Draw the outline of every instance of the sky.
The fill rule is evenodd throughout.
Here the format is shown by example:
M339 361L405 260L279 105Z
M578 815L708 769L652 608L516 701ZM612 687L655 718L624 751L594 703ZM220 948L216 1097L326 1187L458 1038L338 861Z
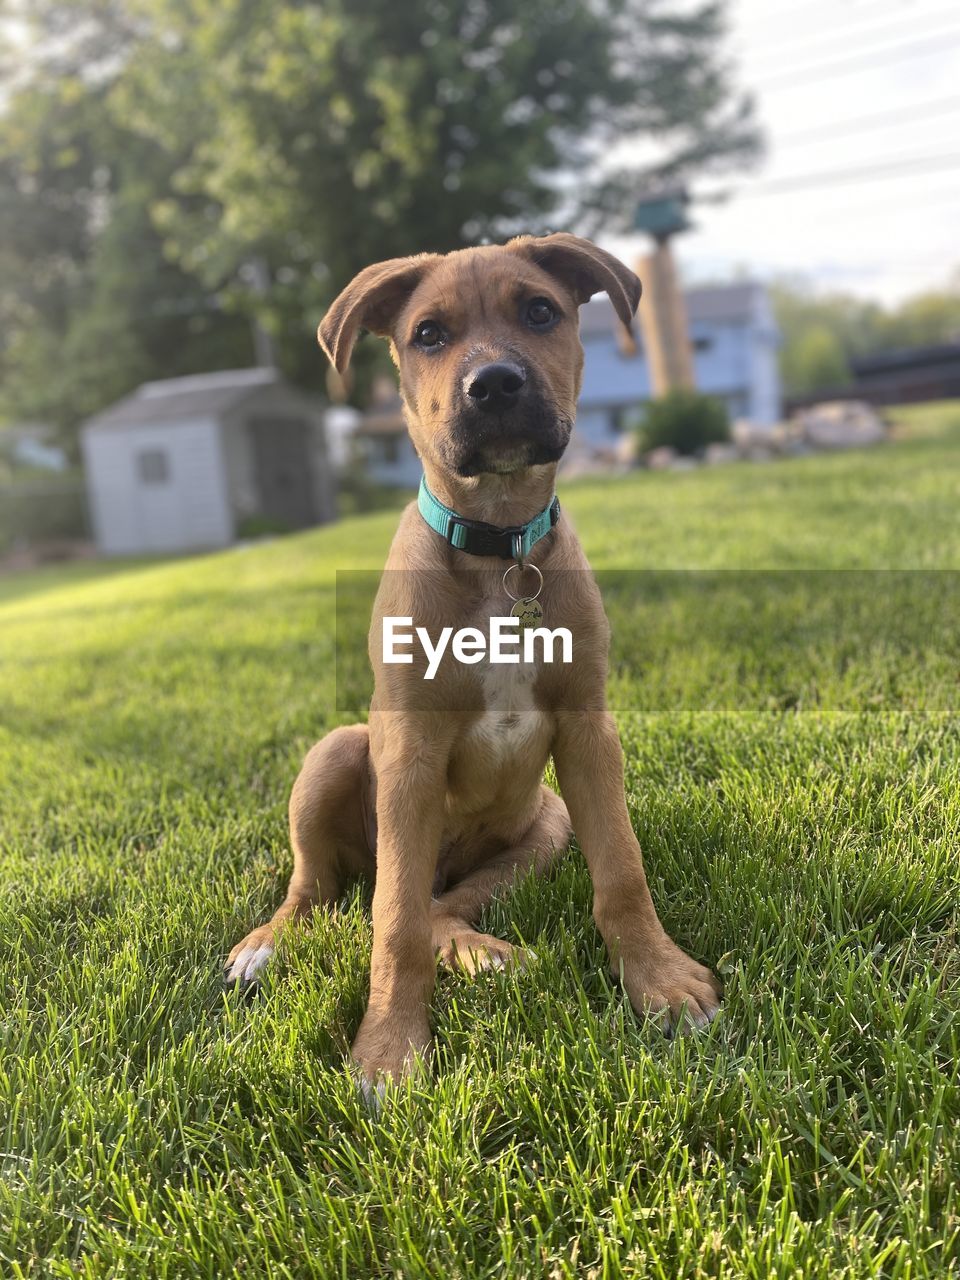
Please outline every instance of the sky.
M960 2L948 0L729 0L729 50L738 67L740 84L754 93L757 116L766 136L766 158L748 175L693 184L705 194L725 186L732 196L726 204L697 204L691 213L697 229L674 240L682 277L691 282L724 279L744 274L760 278L799 277L819 291L842 290L891 304L925 289L940 287L960 266ZM617 239L608 245L629 260L647 246L641 238Z

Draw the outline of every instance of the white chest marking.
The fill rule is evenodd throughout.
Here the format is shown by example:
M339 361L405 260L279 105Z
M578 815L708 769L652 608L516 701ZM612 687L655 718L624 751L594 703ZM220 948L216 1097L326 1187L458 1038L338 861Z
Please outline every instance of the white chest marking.
M535 705L534 688L538 672L537 664L515 665L486 665L482 673L485 709L483 714L471 727L469 736L480 741L485 753L498 759L517 756L537 737L545 719L545 713Z

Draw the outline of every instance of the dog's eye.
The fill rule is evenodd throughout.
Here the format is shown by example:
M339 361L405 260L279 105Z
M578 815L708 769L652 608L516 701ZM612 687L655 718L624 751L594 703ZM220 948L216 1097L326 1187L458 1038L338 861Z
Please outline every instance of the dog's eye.
M535 298L527 305L527 322L534 327L544 327L549 324L555 319L557 312L551 303L546 298Z
M431 348L441 345L443 341L443 334L438 323L428 320L420 323L417 327L415 333L415 340L418 345L425 348Z

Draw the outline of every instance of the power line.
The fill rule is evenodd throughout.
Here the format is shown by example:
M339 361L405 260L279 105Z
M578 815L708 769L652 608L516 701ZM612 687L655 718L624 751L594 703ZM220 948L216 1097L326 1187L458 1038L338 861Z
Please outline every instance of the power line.
M932 270L951 270L950 265L942 256L925 260L909 261L889 260L867 265L843 267L835 266L828 268L831 274L841 276L879 275L884 273L912 275L917 274L924 274Z
M846 136L853 133L872 132L874 127L889 123L896 124L916 119L923 119L960 110L960 96L951 96L885 112L853 118L813 129L784 135L775 140L775 144L801 145L820 139Z
M846 10L831 21L828 28L798 42L794 40L780 40L770 44L764 43L758 46L748 43L734 46L734 51L741 57L759 57L776 54L778 50L796 53L798 45L802 48L829 40L835 42L837 27L847 27L852 19L859 23L864 17L871 20L866 28L858 25L855 31L844 33L844 38L850 40L857 38L873 39L878 36L882 38L899 34L875 29L906 19L915 22L921 18L925 23L957 15L955 6L918 14L899 5L885 15L881 14L873 18L867 13L857 13Z
M775 21L779 25L796 15L821 10L827 0L813 0L812 3L801 3L786 9L767 10L762 16L771 22ZM847 11L847 16L862 16L863 8L868 8L872 9L877 7L877 0L872 3L861 7L861 12L855 15ZM895 3L887 8L902 8L903 6Z
M798 83L811 84L840 75L845 75L850 70L880 66L918 56L926 56L947 51L949 47L944 41L950 38L960 36L960 28L940 32L928 39L910 44L899 44L875 51L873 55L848 58L835 62L811 64L797 68L787 74L754 81L758 88L770 87L774 89Z
M947 155L904 157L897 160L857 168L825 171L784 178L753 187L741 188L735 193L742 198L783 194L811 187L849 185L865 181L881 180L904 173L935 172L960 168L960 152Z
M918 202L915 194L911 199L900 201L888 199L885 193L883 200L878 202L874 194L869 203L845 190L838 190L834 194L829 190L819 190L817 198L824 201L833 194L837 197L842 197L842 203L831 203L828 217L830 225L853 221L876 226L890 219L902 221L905 211L916 213ZM960 210L960 189L952 188L923 194L922 207L925 214ZM731 193L731 199L740 194L749 194L746 190ZM818 189L811 187L808 191L813 192Z
M895 220L901 217L906 209L916 214L918 201L915 193L909 200L895 201L884 196L883 202L877 202L875 198L869 203L858 202L854 196L852 203L849 194L843 191L844 200L842 205L831 208L829 218L831 225L852 219L863 223L869 221L873 226L892 216ZM922 207L925 214L949 209L953 212L960 210L960 188L945 189L923 194ZM831 194L824 191L823 196Z

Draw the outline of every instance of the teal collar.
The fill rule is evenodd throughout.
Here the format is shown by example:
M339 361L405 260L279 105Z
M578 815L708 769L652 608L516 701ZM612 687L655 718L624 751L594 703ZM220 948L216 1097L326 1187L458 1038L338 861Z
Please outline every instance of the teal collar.
M560 515L559 501L555 496L549 505L526 524L502 527L464 518L438 500L430 491L423 476L420 485L418 499L418 509L425 522L455 548L478 556L496 556L503 559L518 560L526 556L538 542L544 538L558 522Z

